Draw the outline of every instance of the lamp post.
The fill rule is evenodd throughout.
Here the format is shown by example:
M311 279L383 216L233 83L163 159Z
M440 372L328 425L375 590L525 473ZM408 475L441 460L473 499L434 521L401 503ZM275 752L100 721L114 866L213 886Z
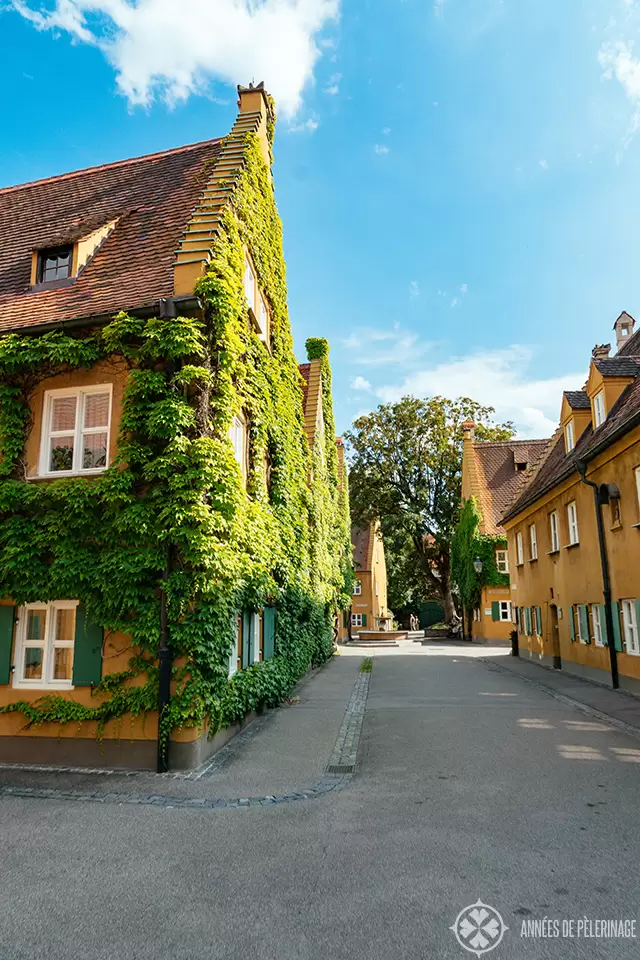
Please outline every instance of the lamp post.
M479 576L482 572L483 568L483 562L477 555L473 562L473 566L475 571Z

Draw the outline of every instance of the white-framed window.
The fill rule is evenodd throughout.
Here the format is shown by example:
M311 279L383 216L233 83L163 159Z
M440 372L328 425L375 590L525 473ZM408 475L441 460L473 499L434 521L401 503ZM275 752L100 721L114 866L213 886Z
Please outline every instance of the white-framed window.
M558 516L556 511L553 511L549 516L551 548L551 552L557 552L559 549L559 533Z
M581 605L577 605L574 607L577 632L577 636L580 643L587 644L590 638L585 633L585 624L582 616L581 615Z
M638 504L640 507L640 466L636 467L634 471L636 484L636 490L637 494Z
M604 389L602 389L593 397L594 425L596 429L606 420L605 398Z
M265 300L261 292L259 294L259 313L258 320L260 331L260 338L266 341L268 333L269 315Z
M511 621L512 617L511 601L500 601L500 621Z
M13 687L68 689L72 687L72 678L77 601L70 600L47 603L32 603L19 608L16 632L16 651Z
M66 475L101 472L108 466L112 384L103 384L84 388L51 390L45 392L39 468L39 476Z
M363 623L363 615L359 613L351 613L351 627L362 627Z
M246 478L247 467L246 432L246 424L243 417L236 415L233 420L229 433L233 448L235 458L241 468L243 479Z
M594 641L596 646L604 646L604 635L603 624L601 620L601 610L600 606L596 604L591 604L591 617Z
M634 600L625 599L621 601L623 626L626 652L630 654L640 655L640 644L638 634L638 625L636 613L636 605Z
M256 663L260 661L261 657L262 625L262 616L257 612L253 612L253 622L252 626L253 630L253 662Z
M518 565L524 564L524 555L523 536L521 532L518 532L516 536L516 543L517 561Z
M378 596L379 596L379 585L377 580L376 579L375 586L375 595Z
M247 301L255 316L257 316L256 303L256 280L253 268L248 258L245 258L245 266L243 280L244 290Z
M355 579L353 586L353 595L362 595L362 584L359 579Z
M495 555L496 559L496 566L499 573L505 574L509 574L508 557L508 551L505 549L496 549Z
M481 612L480 608L475 608L473 611L473 621L478 623L481 619Z
M234 644L229 659L229 664L228 675L230 679L239 669L240 647L242 631L242 615L237 615L235 619L234 628Z
M569 539L569 544L571 545L579 543L579 536L577 516L577 509L575 501L571 501L567 506L567 516Z
M534 523L529 526L530 550L530 560L536 560L538 556L537 545L537 538L536 527Z
M573 421L569 421L565 427L565 448L567 453L571 452L575 446L575 439L574 426Z

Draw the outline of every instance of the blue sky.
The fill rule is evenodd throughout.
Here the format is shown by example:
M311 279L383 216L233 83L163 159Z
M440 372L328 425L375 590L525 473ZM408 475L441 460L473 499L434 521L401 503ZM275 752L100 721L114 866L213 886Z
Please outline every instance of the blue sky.
M342 432L356 415L404 393L466 395L495 406L501 418L514 419L522 436L549 435L558 417L562 390L583 383L592 345L611 339L611 326L622 308L640 317L640 260L636 238L640 199L640 51L640 0L341 0L181 0L32 0L3 2L0 11L5 87L0 166L0 184L6 185L221 135L230 128L236 111L233 83L264 79L280 103L275 172L278 203L284 223L291 314L299 357L307 336L327 335L332 345L338 427Z

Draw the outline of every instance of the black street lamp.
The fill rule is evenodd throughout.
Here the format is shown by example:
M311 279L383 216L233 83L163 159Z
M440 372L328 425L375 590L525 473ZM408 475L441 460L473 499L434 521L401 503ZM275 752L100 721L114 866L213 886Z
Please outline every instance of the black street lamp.
M475 571L478 575L482 573L483 567L483 562L477 555L474 561L473 566Z

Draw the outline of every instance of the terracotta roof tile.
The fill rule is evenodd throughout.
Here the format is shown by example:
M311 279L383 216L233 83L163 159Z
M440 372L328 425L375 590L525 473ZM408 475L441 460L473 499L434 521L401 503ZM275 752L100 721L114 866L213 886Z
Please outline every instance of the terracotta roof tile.
M635 331L617 352L616 357L628 356L640 356L640 328Z
M598 360L594 360L594 364L603 376L624 377L635 377L638 373L640 369L640 357L636 357L625 355Z
M572 409L590 409L591 403L587 393L583 390L576 391L564 391L564 397L566 398L569 405Z
M353 526L351 530L351 539L354 550L353 555L356 574L360 571L365 571L369 570L369 564L368 560L370 555L371 543L374 532L374 525L370 524L366 527Z
M173 296L175 251L204 185L203 166L220 152L220 141L216 139L143 157L126 160L0 190L0 331L104 314L150 305L160 298ZM78 239L116 219L116 226L74 281L56 289L30 290L32 251Z
M517 469L515 464L527 464L527 468L539 459L548 445L548 440L511 441L497 442L475 442L473 447L478 469L481 492L481 508L483 515L485 534L496 535L504 532L500 522L507 505L511 502L522 484L526 475L526 471Z

